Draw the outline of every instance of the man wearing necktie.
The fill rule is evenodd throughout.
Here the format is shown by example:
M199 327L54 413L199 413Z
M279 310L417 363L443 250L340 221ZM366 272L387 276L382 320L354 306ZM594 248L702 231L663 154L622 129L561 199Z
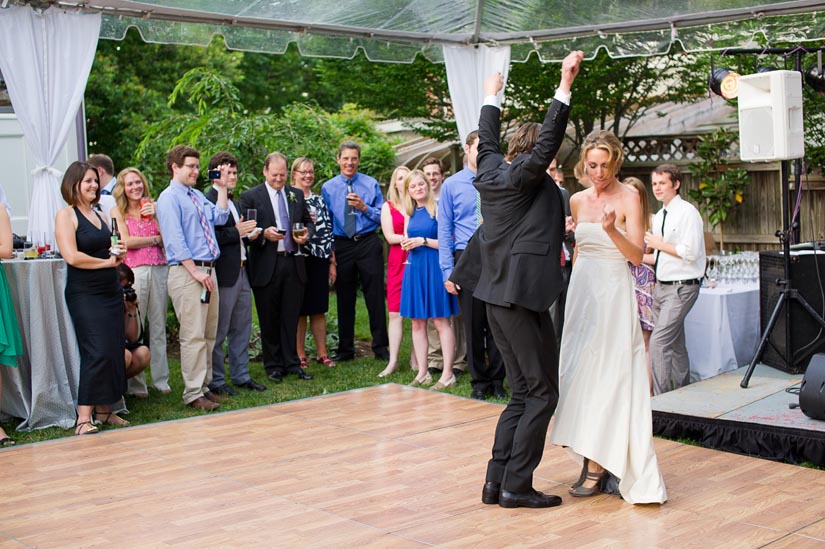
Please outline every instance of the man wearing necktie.
M257 224L263 233L249 245L248 270L260 325L264 366L270 380L280 382L286 374L294 374L302 380L311 380L312 376L301 370L296 346L298 321L306 280L304 256L295 254L314 234L314 224L306 207L303 193L287 185L287 158L279 152L272 152L265 158L263 172L266 181L244 192L240 198L241 212L257 209ZM294 237L293 223L303 223L307 230L303 236Z
M212 353L215 342L219 308L219 298L214 265L220 254L214 226L225 223L229 216L226 184L219 180L215 182L217 189L216 203L212 204L201 192L195 189L199 170L199 152L191 147L180 145L171 149L167 156L167 166L173 176L170 184L160 195L157 202L157 214L169 269L167 280L168 291L180 324L180 343L181 371L184 382L183 402L197 410L208 411L215 410L224 398L208 391L212 375ZM202 300L207 291L212 293L207 303Z
M697 209L679 196L681 181L681 172L677 166L665 163L654 170L651 179L654 196L665 206L654 216L653 231L644 236L648 248L654 250L656 282L653 305L654 330L651 334L649 348L655 395L687 385L690 381L689 360L685 339L684 320L698 298L706 260L703 221Z
M252 321L252 296L247 272L245 267L247 258L246 248L247 242L254 242L259 235L255 220L245 220L245 212L240 212L231 195L237 184L238 174L238 163L236 158L228 152L219 152L209 159L208 170L220 170L221 181L225 183L228 190L228 206L231 214L225 223L215 227L217 241L221 253L215 267L220 295L218 323L216 341L212 354L212 374L211 391L216 394L235 395L236 391L226 384L223 343L227 340L230 376L234 386L256 391L263 391L267 388L253 380L248 369L249 356L248 352ZM216 202L218 195L218 182L214 182L205 195L210 202Z
M354 338L355 310L357 291L360 282L368 313L372 340L372 349L376 357L382 360L389 360L384 283L384 269L383 246L376 233L380 223L380 212L384 199L377 181L373 178L357 171L360 161L360 146L353 142L344 142L339 147L337 158L341 174L323 183L321 194L332 220L337 273L336 287L339 343L336 362L354 359Z
M450 177L443 183L438 208L438 228L439 262L446 291L457 296L463 320L463 328L466 342L467 362L472 379L472 397L484 401L491 395L497 398L506 398L507 394L503 386L505 370L502 358L496 346L489 326L484 302L473 297L474 283L467 286L450 280L455 266L464 253L470 239L480 225L480 195L473 185L477 173L478 131L473 131L467 136L464 148L468 162L467 167ZM485 358L485 351L489 362Z

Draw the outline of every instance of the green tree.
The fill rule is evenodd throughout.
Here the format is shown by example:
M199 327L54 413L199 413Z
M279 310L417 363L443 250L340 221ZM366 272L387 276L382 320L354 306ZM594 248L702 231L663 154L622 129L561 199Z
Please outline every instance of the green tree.
M240 52L228 52L220 36L207 47L146 44L135 30L131 29L122 41L100 40L85 93L86 121L89 153L101 152L108 154L113 158L117 170L129 165L143 134L152 123L172 115L173 111L167 104L166 99L183 73L192 68L201 66L216 70L233 83L244 79L239 67L244 55ZM155 158L152 163L162 163L162 159Z
M724 249L723 226L732 210L744 201L744 192L750 182L749 174L742 168L731 168L728 164L731 146L736 139L736 135L724 128L720 128L704 138L696 150L700 160L692 164L691 170L698 183L698 188L689 191L689 195L696 203L713 228L719 227L720 250Z
M312 158L316 164L316 180L318 185L339 172L335 159L338 144L345 139L355 140L362 145L362 171L382 180L388 179L394 166L395 153L389 140L374 127L375 116L370 112L347 104L339 113L331 114L313 104L293 103L276 114L248 112L240 101L237 88L215 71L198 68L189 71L181 77L169 98L170 103L189 105L188 110L160 120L148 127L133 158L136 165L148 167L145 172L157 192L166 185L169 175L160 161L171 147L178 144L192 145L201 152L203 166L211 155L223 150L229 151L238 158L240 166L239 189L243 190L261 182L262 162L267 153L278 150L291 159L301 156Z
M610 130L622 140L639 120L656 106L666 102L688 102L706 93L707 59L677 52L662 56L611 59L602 49L595 58L584 62L574 84L570 121L574 129L573 142L576 147L580 146L586 136L594 130ZM529 121L541 121L546 111L548 102L560 80L559 64L543 64L533 55L527 62L511 64L505 95L509 98L503 125L504 129Z

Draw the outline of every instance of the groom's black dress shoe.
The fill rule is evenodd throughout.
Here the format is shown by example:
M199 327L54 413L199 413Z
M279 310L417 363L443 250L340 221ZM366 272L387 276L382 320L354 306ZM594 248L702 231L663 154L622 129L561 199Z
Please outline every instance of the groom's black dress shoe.
M501 484L498 482L487 481L484 486L482 493L482 502L485 504L495 504L499 503L499 496Z
M507 508L525 507L532 508L546 508L560 505L563 501L559 496L547 495L533 489L526 493L516 493L501 489L499 497L499 506Z

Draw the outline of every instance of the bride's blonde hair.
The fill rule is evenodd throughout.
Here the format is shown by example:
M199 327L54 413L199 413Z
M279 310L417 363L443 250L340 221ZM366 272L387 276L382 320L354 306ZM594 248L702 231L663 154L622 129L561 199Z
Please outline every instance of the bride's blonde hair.
M608 155L608 163L607 168L611 175L616 177L623 162L623 147L621 142L612 132L605 130L597 130L589 134L585 139L582 145L580 157L575 168L575 173L587 175L585 163L587 155L591 150L597 149L604 150Z

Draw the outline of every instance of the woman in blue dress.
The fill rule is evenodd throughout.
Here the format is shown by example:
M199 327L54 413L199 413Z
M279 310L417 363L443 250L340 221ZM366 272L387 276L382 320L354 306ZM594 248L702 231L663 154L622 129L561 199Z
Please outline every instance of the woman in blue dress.
M400 312L401 316L411 319L413 347L417 361L418 373L411 386L427 385L433 382L427 367L428 343L426 325L428 319L432 319L438 332L443 352L443 368L441 378L433 388L439 390L456 385L456 379L452 369L455 343L449 317L459 314L456 297L448 293L444 287L438 259L436 204L425 175L421 170L412 170L405 179L406 194L404 202L408 220L404 238L401 242L402 249L408 251L408 262L404 271L402 283Z

